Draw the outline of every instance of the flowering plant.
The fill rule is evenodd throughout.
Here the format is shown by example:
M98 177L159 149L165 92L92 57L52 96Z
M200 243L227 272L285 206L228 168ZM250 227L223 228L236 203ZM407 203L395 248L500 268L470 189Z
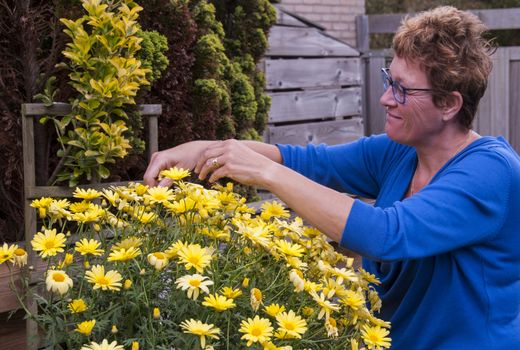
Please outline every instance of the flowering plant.
M51 349L246 349L372 349L381 349L390 347L389 324L374 316L382 304L373 285L380 283L363 269L352 269L353 260L336 252L319 231L303 224L300 218L290 219L289 212L276 202L265 203L258 215L233 191L232 185L215 185L211 190L182 180L190 172L172 167L160 174L175 181L172 188L156 187L150 188L141 184L131 184L125 187L112 187L101 191L77 189L74 194L76 201L41 198L31 205L39 210L44 225L31 242L33 248L47 264L46 272L35 287L28 287L39 307L39 314L29 314L43 329ZM0 262L23 264L23 249L5 245L0 250Z

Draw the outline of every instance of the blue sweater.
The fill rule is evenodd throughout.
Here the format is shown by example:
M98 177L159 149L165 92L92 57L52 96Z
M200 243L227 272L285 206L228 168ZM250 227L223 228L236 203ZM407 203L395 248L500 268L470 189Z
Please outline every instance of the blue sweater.
M475 141L441 168L428 185L413 196L403 200L417 164L416 149L392 141L385 134L361 139L352 143L334 146L310 145L306 147L278 145L285 165L317 182L340 191L376 199L374 207L356 199L346 224L340 244L364 256L363 267L383 282L378 288L383 303L380 317L391 322L392 348L401 350L452 349L520 349L520 158L503 138L485 137Z

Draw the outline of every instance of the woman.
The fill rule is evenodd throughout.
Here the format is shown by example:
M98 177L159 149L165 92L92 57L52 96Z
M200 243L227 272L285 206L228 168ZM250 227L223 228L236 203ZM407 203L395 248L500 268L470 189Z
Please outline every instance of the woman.
M202 180L208 176L211 182L226 176L240 182L265 188L275 194L297 213L341 245L364 256L363 266L381 280L378 290L383 301L382 318L392 322L391 336L394 349L520 349L520 158L503 138L482 137L470 129L479 101L485 91L491 67L488 44L481 36L485 28L474 15L449 7L440 7L404 20L393 41L395 56L388 69L381 71L386 90L380 100L386 111L385 134L370 137L345 145L300 147L233 140L192 142L155 154L145 175L145 183L157 185L156 177L161 170L173 166L194 169ZM376 199L374 207L340 193L345 192Z

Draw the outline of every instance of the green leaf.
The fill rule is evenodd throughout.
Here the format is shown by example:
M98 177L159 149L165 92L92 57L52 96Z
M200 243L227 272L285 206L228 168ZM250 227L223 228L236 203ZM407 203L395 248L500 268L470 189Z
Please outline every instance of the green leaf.
M98 175L103 179L109 178L110 172L105 166L101 165L100 164L97 170Z

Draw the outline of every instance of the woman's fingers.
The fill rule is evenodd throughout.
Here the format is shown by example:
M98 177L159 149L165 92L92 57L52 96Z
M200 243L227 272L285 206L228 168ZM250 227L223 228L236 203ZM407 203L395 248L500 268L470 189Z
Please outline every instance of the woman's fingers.
M224 154L220 154L220 155L216 152L212 153L211 153L206 157L202 157L204 158L202 161L202 166L199 173L199 179L203 180L204 179L206 178L208 174L213 172L222 167L225 163L225 156Z
M158 175L162 169L167 168L161 152L156 152L152 155L150 163L148 166L143 178L146 185L151 186L156 186L158 182Z

